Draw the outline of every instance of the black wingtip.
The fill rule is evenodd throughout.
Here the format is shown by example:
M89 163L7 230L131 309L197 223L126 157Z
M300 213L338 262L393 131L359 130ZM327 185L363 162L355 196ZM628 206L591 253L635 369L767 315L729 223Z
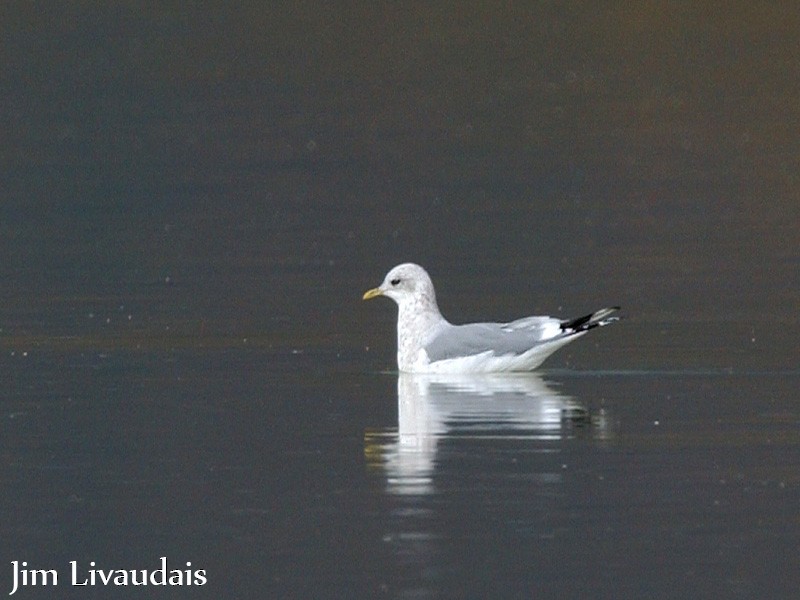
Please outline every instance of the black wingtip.
M594 312L572 320L566 321L561 324L562 331L571 331L576 332L583 331L587 331L596 327L601 327L620 320L620 316L609 316L622 308L619 306L611 306Z

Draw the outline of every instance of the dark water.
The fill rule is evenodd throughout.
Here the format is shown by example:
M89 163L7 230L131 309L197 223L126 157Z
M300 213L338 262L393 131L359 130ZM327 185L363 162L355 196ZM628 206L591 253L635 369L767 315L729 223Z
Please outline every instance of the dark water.
M251 3L207 9L71 2L40 11L31 4L4 3L0 9L0 299L0 591L11 592L12 560L60 572L59 586L21 588L16 598L587 598L795 598L800 592L800 352L800 189L798 15L791 3L731 3L724 12L676 4L601 9L588 1L546 5L335 6L299 2L280 8ZM394 306L359 299L394 263L417 260L432 272L444 314L455 322L546 313L569 317L609 304L623 304L625 319L554 354L539 375L453 379L399 377L394 371ZM106 569L156 569L164 555L172 569L205 569L208 584L177 587L70 587L69 560Z

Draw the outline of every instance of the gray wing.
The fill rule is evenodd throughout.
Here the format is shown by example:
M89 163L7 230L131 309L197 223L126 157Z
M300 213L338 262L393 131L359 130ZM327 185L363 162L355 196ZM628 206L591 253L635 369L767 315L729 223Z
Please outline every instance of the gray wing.
M424 347L430 362L478 354L489 351L496 355L519 355L541 342L564 334L561 328L561 321L547 317L529 317L506 324L494 323L479 323L464 325L451 325L444 329Z
M619 317L609 316L620 308L615 306L602 309L575 319L564 321L553 317L541 316L526 317L509 323L480 323L464 325L448 325L433 339L424 348L431 362L478 354L489 351L496 355L519 355L542 343L579 335L591 329L615 322Z

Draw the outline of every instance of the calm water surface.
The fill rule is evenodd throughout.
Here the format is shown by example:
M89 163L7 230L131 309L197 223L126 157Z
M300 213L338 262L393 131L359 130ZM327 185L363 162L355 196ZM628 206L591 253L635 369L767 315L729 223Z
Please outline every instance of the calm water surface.
M0 594L11 591L11 560L68 575L69 560L109 569L155 569L164 555L172 568L205 568L209 583L201 587L26 587L17 598L707 598L792 599L800 597L800 324L800 234L798 10L783 3L732 2L725 12L657 4L609 7L578 1L549 5L359 6L345 12L327 5L242 2L211 8L63 2L44 12L10 2L0 8L0 382ZM508 320L530 314L576 315L619 303L626 318L559 351L537 375L451 379L399 376L394 371L395 306L359 300L396 263L414 259L432 273L443 312L451 321Z
M797 371L609 371L544 370L541 374L447 379L367 371L319 351L276 350L259 340L227 345L202 337L193 346L141 350L62 347L7 351L4 360L8 391L3 402L3 534L8 555L49 569L76 560L113 568L147 568L162 555L182 566L186 560L209 571L207 587L157 592L167 597L587 597L790 597L798 584L797 560L800 447ZM607 345L616 341L611 327L597 335ZM121 588L114 596L139 597L140 591ZM41 589L28 597L55 597Z

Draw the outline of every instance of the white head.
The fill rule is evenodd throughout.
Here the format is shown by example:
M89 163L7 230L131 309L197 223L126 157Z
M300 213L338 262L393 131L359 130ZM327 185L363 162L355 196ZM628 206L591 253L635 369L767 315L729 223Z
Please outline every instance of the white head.
M399 308L397 323L398 342L397 349L398 368L402 371L414 372L419 369L419 364L425 364L429 362L423 348L429 339L439 330L447 325L447 321L443 318L436 304L434 288L429 275L421 266L411 263L404 263L391 269L380 286L367 291L363 296L364 300L380 296L387 296L396 302Z
M380 295L388 297L395 301L400 306L411 301L415 303L422 302L436 307L435 294L433 284L427 272L419 265L412 263L405 263L392 268L387 274L383 282L379 287L368 290L363 297L364 301Z

